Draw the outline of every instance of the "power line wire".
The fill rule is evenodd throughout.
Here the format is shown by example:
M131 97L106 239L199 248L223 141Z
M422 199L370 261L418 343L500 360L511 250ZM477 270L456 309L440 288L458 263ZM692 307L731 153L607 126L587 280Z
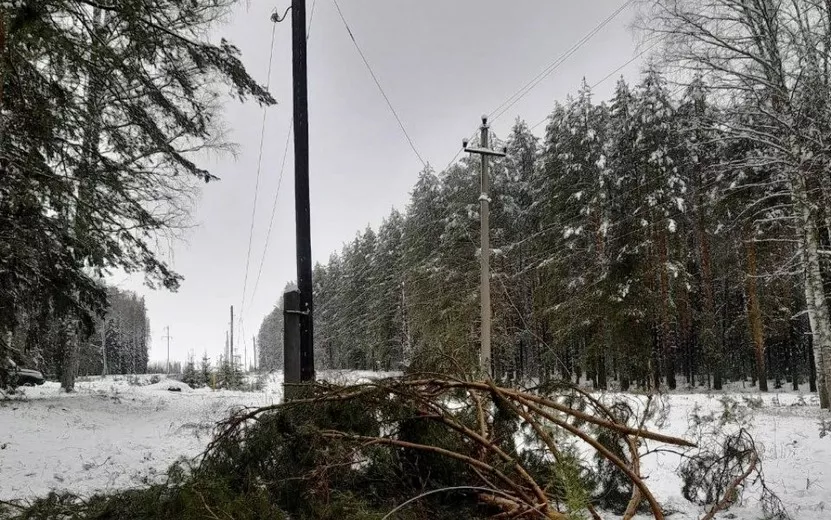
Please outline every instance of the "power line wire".
M313 0L312 6L310 11L309 18L307 33L307 37L306 39L308 43L311 34L311 30L315 12L316 4L317 0Z
M268 250L278 203L279 196L286 165L290 141L293 129L293 119L290 123L285 145L279 176L278 185L276 190L272 207L271 217L270 219L264 247L255 284L251 297L251 303L252 303L259 285L260 280L265 260Z
M488 115L490 119L495 120L500 117L526 95L542 81L552 73L583 46L634 2L634 0L629 0L612 13L596 27L559 57L542 71L511 96L508 98ZM456 154L449 162L445 170L450 168L463 152L460 148ZM547 120L547 116L544 120L531 127L532 131ZM637 57L631 60L626 64L618 69L618 71L636 59ZM604 78L600 83L609 78Z
M666 38L662 37L646 48L642 51L608 74L601 79L590 86L591 89L594 89L607 81L619 72L652 50ZM534 130L547 121L548 121L549 116L546 117L531 127L530 129Z
M267 117L267 107L263 107L263 110L257 167L256 172L256 178L252 208L251 221L246 259L244 280L241 300L240 317L244 309L245 293L246 293L250 267L251 253L252 248L260 181ZM266 90L269 90L270 86L276 35L276 29L277 25L275 22L272 27L271 41L266 86Z
M541 72L511 96L498 107L489 114L489 118L496 120L523 98L558 68L611 22L627 8L634 3L634 0L627 0L623 5L618 8L598 25L587 34Z
M291 119L286 139L280 171L278 180L278 184L273 201L271 214L264 247L260 262L256 279L249 303L249 305L253 303L259 284L265 260L267 254L279 197L281 189L290 141L292 134L294 121ZM310 38L316 7L317 0L313 0L309 16L306 40L308 42ZM243 329L244 307L241 307L239 315L240 328ZM247 348L245 336L243 335L243 344ZM262 141L260 154L262 155ZM245 293L243 292L243 306ZM249 246L249 256L250 254L250 244ZM272 44L272 53L273 51L273 42Z
M258 288L269 246L280 193L285 170L294 123L291 118L286 138L277 186L273 200L272 209L265 241L263 252L259 266L257 276L249 303L252 304ZM310 11L306 42L310 40L317 0L314 0Z
M406 129L402 121L384 90L378 78L374 72L364 53L358 43L351 28L346 20L339 4L337 0L333 0L339 15L353 43L369 72L391 111L410 146L417 157L424 167L427 168L427 163L418 151L412 139Z
M661 37L651 45L633 57L616 69L590 87L593 89L606 82L613 76L640 58L646 54L653 49L665 39L664 37Z

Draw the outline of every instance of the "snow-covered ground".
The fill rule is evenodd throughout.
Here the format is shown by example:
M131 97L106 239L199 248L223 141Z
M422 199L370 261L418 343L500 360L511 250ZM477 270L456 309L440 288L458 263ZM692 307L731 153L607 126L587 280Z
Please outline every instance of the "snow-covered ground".
M213 391L209 389L192 390L185 384L163 378L158 384L149 384L151 376L114 376L91 378L79 381L74 394L61 393L58 383L47 382L43 386L23 389L22 394L9 401L0 400L0 500L24 499L44 495L53 490L66 490L83 495L139 485L163 473L176 459L199 455L209 442L213 425L227 416L234 407L265 406L282 400L282 374L273 374L267 378L264 390L260 392ZM356 381L370 377L381 377L392 374L331 372L320 373L321 378L335 382ZM169 387L178 387L180 392L170 392Z
M742 391L723 394L695 393L691 394L672 394L667 397L669 408L668 421L660 432L683 437L688 433L690 419L694 414L703 415L713 412L720 415L725 409L725 404L737 403L734 413L744 416L743 423L752 436L761 454L764 477L767 485L783 502L786 510L794 520L831 519L831 435L820 438L820 421L825 420L831 428L831 414L821 411L816 396L796 393L772 393L764 395ZM681 461L679 456L668 453L654 453L643 458L643 473L647 478L646 482L665 509L679 511L671 517L678 520L697 519L703 515L704 508L688 503L681 494L682 482L676 471ZM744 520L760 520L765 518L757 499L759 488L757 484L748 486L742 503L716 518L734 518Z
M146 375L137 380L126 376L112 376L79 382L77 394L63 395L55 383L27 389L23 398L0 402L0 501L43 496L51 490L68 490L82 495L140 485L159 476L178 458L198 455L209 441L212 425L235 407L268 405L280 401L282 394L280 373L270 377L262 392L192 390L177 381L164 380L152 385ZM669 416L661 432L683 436L693 413L721 412L725 396L736 403L763 454L763 466L768 486L779 495L793 519L831 519L831 435L820 438L820 424L824 419L831 429L831 414L820 411L814 396L785 392L760 396L738 388L726 394L678 393L668 396ZM680 479L675 473L681 457L668 453L651 454L643 460L647 483L663 506L678 512L671 517L681 520L700 518L702 510L682 498ZM751 520L762 518L758 504L751 497L756 489L750 488L743 503L729 511L730 519ZM351 381L380 376L372 373L329 373L322 374L328 380ZM171 386L181 387L181 393L167 390Z

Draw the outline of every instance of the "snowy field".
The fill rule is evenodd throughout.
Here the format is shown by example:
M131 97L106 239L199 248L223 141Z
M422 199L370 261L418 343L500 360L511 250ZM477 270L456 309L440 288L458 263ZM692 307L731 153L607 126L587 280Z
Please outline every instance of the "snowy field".
M213 424L235 407L267 405L281 401L281 375L271 376L262 392L192 390L177 381L163 380L153 386L145 375L138 381L122 375L79 382L77 394L63 395L55 383L25 390L24 396L0 403L0 500L24 499L44 495L52 490L68 490L81 495L141 485L156 479L178 458L198 455L207 444ZM831 435L820 438L820 424L824 419L831 429L831 415L820 411L815 396L792 393L772 393L761 396L737 388L724 395L679 393L668 396L669 416L661 432L684 436L693 413L722 412L724 396L735 403L761 451L767 485L778 494L794 520L831 518ZM681 457L670 453L657 453L643 459L645 480L665 508L677 512L670 517L681 520L700 518L702 510L682 498L680 479L675 473ZM718 518L753 520L762 518L759 505L752 498L754 487L749 488L743 502ZM328 380L351 381L390 374L354 373L323 373ZM168 391L169 386L181 387L181 392Z
M150 376L110 376L78 380L75 394L61 393L58 383L47 382L43 386L22 389L22 394L9 401L0 401L0 500L24 499L44 495L53 490L66 490L82 495L140 485L159 476L178 458L199 456L209 442L213 425L227 416L232 409L245 406L267 406L282 400L282 374L273 374L268 379L262 392L213 391L208 388L193 390L181 382L163 379L158 384L149 384ZM369 377L385 377L393 374L324 372L319 377L335 382L356 381ZM171 385L180 388L181 392L169 392Z

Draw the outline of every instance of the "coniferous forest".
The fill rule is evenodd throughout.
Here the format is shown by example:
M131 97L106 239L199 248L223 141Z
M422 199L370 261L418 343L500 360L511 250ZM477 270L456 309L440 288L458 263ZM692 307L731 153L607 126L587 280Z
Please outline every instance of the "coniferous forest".
M113 2L8 0L0 3L0 330L0 389L9 383L6 358L44 369L47 376L60 379L63 390L73 391L77 374L105 368L101 343L102 320L115 321L105 332L112 370L139 372L146 367L148 326L143 301L107 290L106 279L114 273L142 274L148 287L177 290L182 279L159 250L160 239L177 237L188 225L199 185L218 178L195 162L198 154L231 151L221 132L220 90L232 91L239 100L252 99L266 106L275 99L246 72L238 49L224 39L214 44L205 40L208 29L232 11L236 1L182 2L177 0ZM92 352L102 352L94 361Z
M826 301L831 263L831 183L826 136L831 128L827 42L811 32L831 20L826 6L780 6L775 10L742 8L744 1L707 1L717 15L689 2L655 1L642 21L646 33L665 42L664 59L645 68L636 85L619 80L611 99L596 99L586 82L570 97L554 105L541 139L520 119L503 139L509 156L491 165L491 222L494 335L493 371L502 379L561 378L591 382L598 388L705 386L720 389L725 382L742 381L762 388L809 383L828 407L823 375L831 364L829 317ZM422 170L405 211L393 211L378 229L367 228L315 270L316 360L319 368L396 369L453 373L475 365L479 345L478 210L480 165L466 158L440 172ZM262 324L260 338L263 368L280 366L279 306Z
M80 376L108 374L144 374L148 369L150 323L144 298L128 291L122 291L113 287L106 287L107 311L102 315L93 317L84 340L79 343L76 365L71 368L66 366L60 349L66 340L66 330L48 319L48 307L30 316L23 314L19 326L23 333L12 335L10 346L14 351L27 353L28 361L36 363L42 372L51 378L73 369Z
M355 126L320 97L318 70L346 61L308 46L311 33L332 43L331 26L311 30L317 2L249 3L232 0L4 0L0 2L0 451L0 519L211 519L384 520L674 518L819 519L830 501L831 359L831 0L619 0L615 11L497 109L442 171L425 162L376 73L347 19L361 7L334 0L318 24L339 23L423 168L415 179L408 204L358 233L310 274L313 158L308 105L324 114L332 130L366 140L369 127ZM200 163L217 152L234 152L223 117L227 97L257 102L263 110L252 203L224 203L210 249L244 260L238 314L203 312L220 301L197 291L158 315L206 336L228 324L227 350L214 369L206 347L198 365L192 352L183 368L171 355L167 326L167 363L148 363L150 320L144 296L107 285L120 275L143 276L147 286L175 291L185 276L214 269L205 287L221 296L228 274L218 258L200 253L187 272L178 273L170 245L189 228L200 185L218 178ZM242 374L234 348L234 331L248 366L244 316L251 316L261 272L250 278L264 162L273 64L290 29L292 108L260 269L266 256L290 142L293 134L298 288L286 314L277 304L261 323L256 344L261 371L282 370L285 337L289 361L283 374ZM569 95L526 115L540 124L501 116L630 6L640 45L631 59L598 82L583 80ZM453 24L454 37L471 28L516 53L528 49L529 17L550 31L538 6L471 2ZM418 40L409 52L375 23L377 39L406 71L433 80L447 109L455 84L443 83L436 57ZM245 8L262 10L235 22L240 35L269 54L263 87L246 68L240 50L215 31ZM440 9L406 23L438 35ZM364 109L356 93L330 81L336 100ZM229 236L251 211L247 251ZM578 10L551 23L552 32L589 15ZM363 15L397 29L371 1ZM639 74L607 84L644 55ZM373 372L314 374L312 354L319 369L359 369ZM112 377L147 370L168 371L153 377ZM487 59L485 46L457 51ZM469 65L495 72L491 58ZM482 31L481 21L494 21L498 30ZM495 18L496 7L520 16Z
M702 80L675 96L660 72L648 71L637 86L620 81L611 100L595 101L588 86L553 109L542 139L536 138L525 122L518 120L507 138L508 158L492 166L492 208L494 343L494 371L504 378L584 378L605 389L613 379L624 386L722 385L724 381L771 379L776 386L815 381L813 352L793 225L786 218L789 202L776 193L776 173L772 169L742 166L755 152L696 128L705 118L720 117ZM455 367L475 365L479 342L478 206L480 162L476 159L461 162L440 173L422 171L406 212L393 211L377 230L367 228L315 270L318 367L394 370L405 365L452 372ZM260 334L262 367L281 368L282 312L278 307L263 322Z

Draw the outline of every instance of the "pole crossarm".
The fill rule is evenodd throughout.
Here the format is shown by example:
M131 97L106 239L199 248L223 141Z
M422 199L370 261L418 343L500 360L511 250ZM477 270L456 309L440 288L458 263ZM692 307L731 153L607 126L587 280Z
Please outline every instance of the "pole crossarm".
M486 148L470 147L465 147L464 151L468 153L491 156L500 157L504 157L507 155L507 151L499 151Z

